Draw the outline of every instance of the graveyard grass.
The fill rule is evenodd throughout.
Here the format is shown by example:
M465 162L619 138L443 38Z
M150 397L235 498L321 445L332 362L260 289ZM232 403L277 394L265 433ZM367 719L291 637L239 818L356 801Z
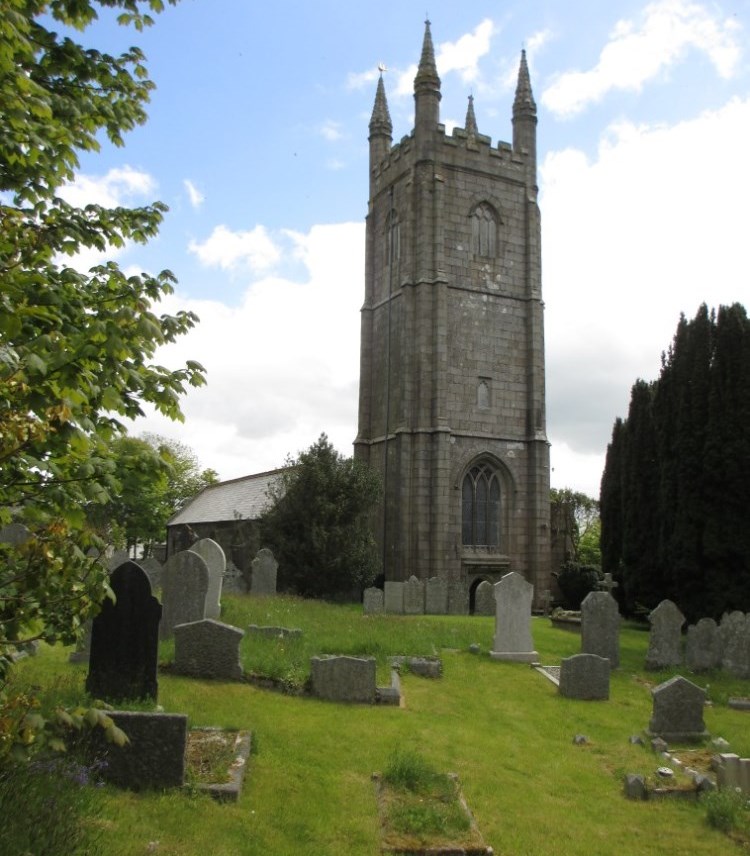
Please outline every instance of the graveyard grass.
M302 628L302 639L243 639L241 654L245 671L270 675L288 689L304 686L312 654L337 653L377 657L379 686L388 681L387 656L397 654L442 656L444 676L436 681L406 673L401 677L404 707L341 705L242 683L203 681L162 673L159 680L159 703L166 711L188 713L190 725L253 730L253 748L241 797L237 804L219 804L191 791L135 794L104 787L102 812L94 822L105 832L108 855L123 856L150 853L167 856L260 854L322 856L372 856L380 852L381 832L372 773L385 771L395 750L418 752L436 771L457 773L465 797L484 838L498 854L608 855L614 850L631 855L735 853L740 849L730 835L708 824L705 807L685 801L630 802L623 797L623 776L629 772L650 775L663 763L646 748L630 744L629 737L646 728L653 709L649 689L679 671L644 672L648 633L625 625L621 635L621 668L612 675L610 702L561 699L555 686L527 665L490 660L494 623L493 618L442 616L363 616L361 608L288 598L225 597L221 620L243 628L253 624ZM723 736L739 756L750 757L750 714L727 708L727 697L749 695L747 683L716 672L705 676L684 675L707 689L713 705L705 710L706 726L713 736ZM69 650L56 646L18 664L16 679L51 688L56 699L70 704L83 689L86 666L67 663ZM556 665L579 650L579 636L552 627L548 619L534 618L531 632L542 663ZM161 643L160 660L170 659L170 644ZM588 736L587 745L573 745L576 733ZM480 643L481 654L468 653L470 643Z

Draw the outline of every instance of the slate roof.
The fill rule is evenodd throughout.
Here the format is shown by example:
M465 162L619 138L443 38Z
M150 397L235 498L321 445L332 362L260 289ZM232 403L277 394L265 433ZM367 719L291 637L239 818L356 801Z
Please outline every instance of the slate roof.
M240 519L258 519L268 504L267 489L272 483L280 478L283 469L252 475L210 485L204 488L167 522L167 526L186 524L210 523Z

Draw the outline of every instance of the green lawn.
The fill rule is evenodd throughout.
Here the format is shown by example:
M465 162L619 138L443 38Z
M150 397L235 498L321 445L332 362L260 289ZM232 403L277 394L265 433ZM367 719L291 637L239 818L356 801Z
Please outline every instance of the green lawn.
M662 762L647 749L629 744L629 736L645 729L651 715L650 687L676 672L647 673L642 670L649 637L642 630L624 626L621 637L621 668L613 674L609 702L580 702L559 698L555 686L526 665L492 661L488 656L494 629L493 618L364 616L359 608L284 598L262 599L226 597L222 619L241 627L253 623L302 628L302 641L244 639L241 657L246 671L271 673L299 686L308 673L311 653L371 654L379 659L379 683L387 679L386 657L391 654L441 654L445 673L439 681L403 675L403 707L344 706L260 689L250 685L199 681L165 674L160 677L159 704L167 711L188 713L191 725L252 729L255 745L242 796L236 805L219 805L204 797L175 793L139 795L104 789L107 854L137 854L234 856L238 854L375 856L380 846L377 807L371 773L384 770L396 748L419 751L436 770L455 773L487 843L507 856L637 854L710 854L739 852L742 847L708 825L703 806L670 801L634 803L622 797L622 776L629 772L651 774ZM688 677L708 688L714 703L704 716L710 733L729 739L732 751L750 757L750 715L726 708L727 696L750 694L746 683L718 674ZM82 686L86 667L67 664L67 649L48 649L19 665L19 678L45 686L61 675L74 675L75 686ZM546 665L579 651L580 638L539 618L533 621L534 644ZM590 739L586 746L573 745L573 737L581 732ZM479 656L467 651L472 641L482 646Z

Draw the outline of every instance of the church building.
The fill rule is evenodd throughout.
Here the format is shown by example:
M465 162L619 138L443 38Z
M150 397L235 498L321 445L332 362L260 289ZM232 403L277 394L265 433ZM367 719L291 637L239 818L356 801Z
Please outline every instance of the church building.
M466 594L467 607L479 581L497 582L508 571L517 571L533 584L535 605L550 586L549 446L546 435L544 338L536 151L537 114L524 51L521 57L512 115L512 144L493 141L478 129L471 95L464 126L447 135L440 121L441 88L428 21L414 87L415 128L395 146L383 78L378 83L369 130L369 199L367 219L365 296L361 314L361 350L358 435L354 443L355 455L380 473L385 493L374 525L386 581L439 578Z

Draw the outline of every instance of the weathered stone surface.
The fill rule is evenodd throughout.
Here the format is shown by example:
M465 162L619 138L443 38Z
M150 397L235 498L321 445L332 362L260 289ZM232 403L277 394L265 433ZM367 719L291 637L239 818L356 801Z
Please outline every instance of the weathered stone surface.
M442 676L442 660L435 657L424 657L397 656L390 658L391 664L396 667L404 667L410 672L421 677L434 678L438 678Z
M480 582L475 591L474 612L475 615L495 615L496 609L494 587L489 581L485 580Z
M391 614L403 614L404 610L404 583L395 581L386 581L384 585L384 600L385 612Z
M251 582L250 593L257 595L276 595L278 564L271 550L267 548L263 548L258 551L255 559L252 560Z
M427 580L425 587L425 611L427 614L440 615L447 614L448 610L448 583L444 580L436 577L432 577Z
M719 633L719 629L714 619L710 618L702 618L694 625L688 626L685 648L685 660L687 668L694 672L699 672L719 668L722 660L722 641Z
M491 658L519 662L537 662L538 654L533 648L533 641L531 633L531 609L533 597L533 586L515 571L504 576L494 587L496 608L495 621L495 633L493 649L490 653Z
M448 614L455 615L464 615L469 613L469 592L467 586L460 581L452 580L448 582Z
M100 728L92 731L91 743L94 756L107 762L101 774L104 779L114 785L134 790L142 790L180 787L184 784L186 765L187 715L155 712L107 711L115 723L128 737L130 742L122 748L106 742Z
M404 609L403 607L404 614L417 615L424 614L425 608L425 587L423 581L419 580L415 576L411 576L409 580L404 585Z
M192 551L183 551L168 558L162 570L162 601L163 611L160 629L160 639L172 638L174 626L201 620L205 617L205 605L208 588L209 572L204 559Z
M722 667L735 677L746 679L750 677L750 613L746 616L738 610L722 617L720 629L723 645Z
M594 654L580 654L562 659L560 668L559 693L562 697L585 700L605 700L609 698L610 690L610 665L609 660Z
M302 630L298 628L287 628L279 626L260 626L252 624L248 626L247 631L248 635L260 636L267 638L297 638L302 636Z
M376 658L361 658L334 655L311 658L311 685L313 695L330 701L347 702L374 703L376 692Z
M150 556L137 562L143 568L149 579L151 586L153 592L161 588L161 581L162 563L154 557Z
M677 606L670 600L666 599L661 601L648 617L651 625L648 649L645 664L646 669L656 670L682 664L682 638L681 629L686 619Z
M384 612L384 593L382 589L375 587L370 587L364 590L363 597L363 613L367 615L372 614L380 614Z
M617 603L608 592L598 591L589 593L581 604L581 653L596 654L609 659L611 668L619 668L619 639L620 617Z
M682 676L676 676L651 690L653 701L653 714L649 724L649 733L660 737L668 742L677 742L703 739L708 736L703 718L703 712L706 696L705 691Z
M722 753L717 756L718 764L716 765L717 783L720 790L734 790L739 789L744 795L750 795L750 758L742 758L733 753Z
M205 617L211 619L219 619L221 610L221 597L223 580L226 569L226 558L223 550L217 542L209 538L203 538L191 545L189 549L203 558L208 569L208 589L205 604Z
M644 776L636 774L626 774L624 782L624 793L626 798L634 800L646 800L648 795Z
M241 629L210 619L204 619L193 623L177 625L174 629L175 648L174 669L176 673L195 677L212 679L239 680L243 674L240 659L239 647L244 634Z
M136 563L128 561L118 567L110 576L110 586L116 597L115 603L105 598L100 613L93 619L86 689L92 696L108 701L131 699L157 698L158 684L157 680L158 634L162 607L152 594L148 577Z

